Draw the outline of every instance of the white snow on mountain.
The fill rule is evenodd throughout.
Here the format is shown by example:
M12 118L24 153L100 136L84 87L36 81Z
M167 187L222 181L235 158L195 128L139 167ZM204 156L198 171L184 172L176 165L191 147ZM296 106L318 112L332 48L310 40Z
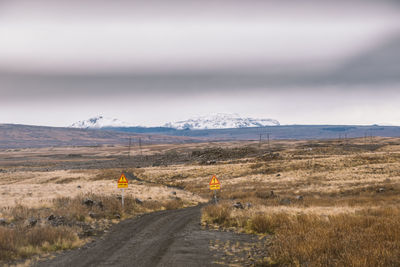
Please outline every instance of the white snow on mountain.
M182 121L167 123L162 127L172 128L180 130L185 129L216 129L239 128L255 127L276 126L280 125L279 121L272 119L263 119L247 118L241 117L237 114L229 114L219 113L219 114L197 117ZM86 129L89 128L94 129L118 127L137 127L114 118L109 118L101 116L97 116L86 120L77 122L71 125L72 128L82 128Z
M165 124L164 127L179 129L215 129L238 128L256 127L273 126L277 126L281 124L278 121L273 119L265 119L245 118L241 117L237 114L228 114L220 113L218 114L198 117L182 121L170 123Z
M87 120L77 122L71 125L70 127L75 128L87 128L98 129L108 127L129 127L133 126L129 124L114 118L109 118L101 116L96 116L98 117L94 117Z

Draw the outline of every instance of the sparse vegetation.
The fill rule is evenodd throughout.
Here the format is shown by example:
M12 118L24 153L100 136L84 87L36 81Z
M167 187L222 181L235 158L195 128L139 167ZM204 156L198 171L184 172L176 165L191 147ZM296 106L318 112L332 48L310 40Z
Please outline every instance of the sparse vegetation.
M12 228L0 226L0 261L8 260L27 257L45 252L50 252L59 250L70 249L82 245L84 242L78 238L77 234L71 227L63 226L58 227L46 226L40 226L31 228L20 225Z
M231 209L228 205L224 204L221 204L217 205L210 205L206 206L203 210L203 218L206 222L219 224L221 225L230 226L229 220L231 213Z
M243 232L272 235L271 245L265 247L269 253L269 258L259 263L266 266L274 265L289 266L296 266L310 264L314 266L398 266L400 259L399 255L400 247L400 210L396 208L365 209L353 214L347 213L326 216L313 213L305 214L291 214L286 212L274 213L255 213L251 211L244 212L239 215L233 212L233 209L224 205L212 205L203 209L203 221L208 224L217 224L227 228L235 227Z
M287 216L284 224L277 227L276 233L273 239L272 245L269 249L270 255L270 261L265 264L276 263L286 266L294 266L303 265L310 263L315 266L398 266L400 262L400 214L398 208L380 208L378 209L366 209L354 214L347 214L343 213L326 217L310 214Z
M223 185L220 197L224 199L223 204L203 208L203 223L211 227L222 227L248 233L254 233L270 236L269 241L264 245L270 257L257 261L262 266L278 265L283 266L398 266L400 262L399 208L400 198L400 154L398 148L381 143L368 147L355 144L339 148L334 144L328 142L320 146L314 146L303 153L301 146L296 147L280 152L280 159L265 160L260 158L256 161L241 165L242 177L227 179L222 179ZM249 208L245 203L252 203ZM228 216L218 216L225 213Z
M0 261L9 260L28 257L33 255L60 250L70 249L81 245L85 243L87 238L91 236L103 233L112 223L145 212L151 212L164 209L177 209L189 204L181 199L174 199L162 201L153 201L155 200L144 201L128 196L124 199L124 208L122 208L120 198L117 196L86 194L71 198L65 197L54 199L51 207L33 208L20 205L3 209L2 213L6 218L1 222L0 231Z
M193 145L151 147L145 148L148 154L154 153L154 161L169 157L168 164L152 164L151 157L146 158L148 167L132 167L126 169L138 178L130 182L130 188L126 190L125 209L121 207L115 184L122 170L118 167L90 170L17 171L11 175L7 168L0 172L0 189L2 208L0 215L8 222L0 227L1 254L2 259L11 259L48 251L69 248L79 245L87 236L107 227L113 222L141 213L164 209L171 210L211 199L213 195L208 188L209 179L215 174L222 183L222 190L218 192L219 204L204 206L201 220L206 227L221 228L265 236L264 248L269 257L255 259L259 265L305 266L400 266L400 208L400 147L398 139L375 138L375 144L364 144L364 140L359 139L316 141L272 141L270 145L247 142L243 144ZM13 183L26 186L19 197L8 185ZM51 215L57 218L63 217L62 223L56 226L49 223L46 218ZM33 227L26 226L30 218L38 219L38 223ZM79 151L83 156L70 158L77 161L85 160L86 151ZM94 202L90 205L82 204L87 197ZM186 160L178 160L175 165L171 164L178 155ZM59 196L47 197L56 191ZM102 149L102 155L111 156ZM120 156L116 151L117 147L110 148ZM24 233L23 238L17 235Z

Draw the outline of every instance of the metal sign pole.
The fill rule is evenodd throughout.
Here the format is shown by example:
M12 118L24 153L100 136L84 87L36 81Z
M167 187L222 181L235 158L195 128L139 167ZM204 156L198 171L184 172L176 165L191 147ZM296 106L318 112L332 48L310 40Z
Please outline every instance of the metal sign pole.
M218 203L217 198L216 190L212 190L214 191L214 196L215 204L217 204Z

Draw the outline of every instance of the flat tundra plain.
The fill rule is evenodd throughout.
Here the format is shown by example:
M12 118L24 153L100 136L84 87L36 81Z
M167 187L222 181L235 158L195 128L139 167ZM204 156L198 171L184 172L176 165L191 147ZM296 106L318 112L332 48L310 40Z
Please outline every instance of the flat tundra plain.
M10 265L27 258L26 264L32 264L32 257L47 257L56 251L73 249L91 242L104 234L122 220L133 219L145 213L163 210L172 210L203 204L198 220L203 230L225 233L230 232L248 236L234 241L236 237L209 239L204 247L211 254L212 264L239 266L303 266L398 266L400 262L400 196L400 138L373 138L295 141L275 140L268 142L241 142L153 145L133 146L130 151L124 146L74 147L0 150L0 245L3 249L0 256L3 263ZM129 188L125 191L127 206L121 209L117 181L122 171L129 175ZM207 203L213 196L207 184L214 174L221 181L221 188L218 192L218 205ZM17 235L18 229L31 236L29 240Z

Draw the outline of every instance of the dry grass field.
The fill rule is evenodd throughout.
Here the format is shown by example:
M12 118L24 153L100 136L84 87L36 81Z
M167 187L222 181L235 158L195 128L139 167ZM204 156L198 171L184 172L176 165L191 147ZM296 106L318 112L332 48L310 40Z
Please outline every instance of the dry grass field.
M128 174L133 174L133 169L119 167L120 158L126 158L126 147L108 146L100 147L80 147L25 149L9 149L0 151L0 262L4 264L12 262L17 259L24 258L59 250L68 249L80 246L91 240L92 236L102 235L113 224L123 219L158 210L169 209L175 209L198 204L207 200L186 190L134 179L129 181L129 188L125 190L125 207L121 206L121 190L117 188L117 181L123 171ZM144 156L162 152L164 147L158 144L150 147L144 147L141 154ZM136 151L132 151L132 157L140 153Z
M111 146L84 148L51 148L11 150L0 150L0 260L7 261L62 249L67 249L82 245L92 236L106 231L109 226L121 219L156 210L178 208L208 201L212 196L207 184L214 173L222 183L222 189L218 192L219 204L204 206L202 220L205 227L256 234L264 237L268 257L255 258L253 264L263 266L399 266L400 260L400 138L375 138L369 139L330 140L322 141L274 141L270 143L244 142L144 146L141 152L135 147L131 153L131 159L126 160L127 154L126 147ZM123 170L135 177L126 191L126 208L121 207L116 181Z
M211 198L211 194L206 186L212 174L216 174L222 184L222 190L218 193L220 201L218 205L211 205L203 209L203 223L209 227L270 236L264 247L269 253L269 257L256 260L259 265L308 266L396 266L400 265L400 140L387 138L317 141L274 141L270 146L263 144L260 149L257 144L244 144L235 152L259 150L258 155L229 159L217 155L232 152L232 148L226 148L219 154L214 150L206 149L197 153L202 153L206 157L215 152L217 160L205 165L197 164L141 169L137 171L140 176L148 180L176 185L202 196Z

